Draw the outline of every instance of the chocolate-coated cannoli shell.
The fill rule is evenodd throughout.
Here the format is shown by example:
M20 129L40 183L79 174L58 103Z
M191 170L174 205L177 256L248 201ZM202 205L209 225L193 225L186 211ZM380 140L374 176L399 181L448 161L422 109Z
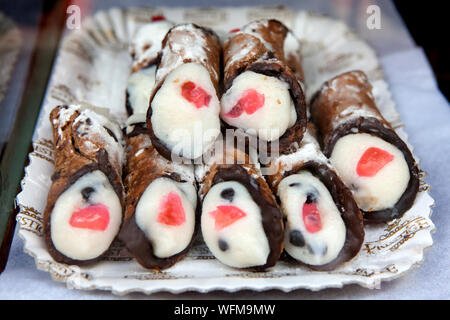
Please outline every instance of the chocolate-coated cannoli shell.
M399 218L412 206L419 188L418 168L413 156L406 144L395 132L389 123L385 120L376 106L371 87L366 75L361 71L350 71L327 81L311 100L311 119L317 126L323 151L326 156L330 156L338 139L348 134L357 133L366 133L376 136L397 147L403 154L410 171L410 179L405 191L398 201L392 208L376 211L364 212L364 219L368 222L384 222Z
M43 229L44 239L46 243L50 254L57 262L80 265L91 263L100 259L104 254L101 255L94 259L86 260L78 260L72 259L62 254L55 248L51 238L51 231L50 218L55 204L60 195L65 191L81 177L87 173L97 170L102 171L108 179L116 193L122 205L124 200L124 194L121 176L122 169L120 163L112 163L105 148L98 144L98 140L90 140L90 136L85 136L76 133L76 127L72 124L80 114L80 111L75 111L65 123L58 122L59 113L63 110L67 110L68 106L58 106L51 111L50 118L53 128L54 161L55 167L54 172L51 178L52 182L47 198L47 201L43 219ZM86 140L99 146L98 151L90 152L81 148L81 147Z
M168 258L158 258L153 253L153 248L151 243L142 230L138 227L135 217L135 210L140 198L151 182L160 177L166 177L178 182L185 182L182 176L176 172L177 165L169 163L166 159L162 158L152 145L146 128L144 124L137 124L131 133L127 135L127 147L126 151L127 159L127 163L125 167L125 173L126 177L124 181L126 191L125 210L125 215L123 224L118 238L123 241L129 253L143 266L149 269L160 270L165 269L170 267L185 256L191 247L198 230L198 221L196 221L194 233L190 244L182 251ZM196 220L198 220L198 206L197 204Z
M247 268L252 271L262 271L275 265L281 255L283 248L283 234L284 228L281 211L267 183L259 171L250 162L248 155L246 153L244 163L224 164L220 164L216 163L210 166L202 178L199 179L200 189L200 197L203 198L207 194L211 187L218 183L228 181L235 181L240 183L246 188L257 205L261 208L262 222L263 228L269 242L270 252L265 265ZM244 154L236 149L234 154L236 159ZM230 152L229 150L224 152Z
M221 76L221 59L222 49L219 37L211 29L190 23L177 25L171 28L163 40L161 53L156 72L156 83L151 96L149 106L147 113L147 125L152 142L154 146L162 156L171 161L171 152L159 138L154 134L151 121L152 111L151 105L153 98L163 84L168 74L182 64L195 62L204 66L209 73L212 83L215 87L217 96L220 97L219 92L219 87ZM205 46L196 49L200 54L190 54L189 57L185 57L188 46L193 46L200 36L205 42Z
M249 33L243 32L238 33L230 38L224 43L223 50L225 70L224 73L224 93L232 86L233 81L237 76L246 71L251 71L280 79L288 84L291 97L294 103L297 116L297 122L285 132L279 139L279 147L280 153L287 153L290 145L295 141L300 141L306 128L307 119L305 97L300 83L303 79L303 75L301 67L301 55L296 57L291 54L286 58L283 48L284 41L286 36L289 31L287 27L277 20L272 19L252 22L243 29L245 30L250 27L252 32L258 33L263 40ZM245 55L239 54L242 50L248 50ZM267 143L267 149L270 153L270 143ZM264 42L268 43L271 48L267 47ZM235 59L238 54L240 59ZM227 124L226 127L233 127Z
M301 153L307 149L313 150L317 153L311 155L310 151L307 151L309 155L305 153L305 157L298 157L295 163L287 163L282 160L275 164L278 170L275 174L265 176L274 193L277 194L278 186L282 179L303 170L307 170L321 181L328 190L340 213L346 227L346 239L343 247L337 257L332 261L326 264L318 266L305 264L310 268L316 270L325 271L332 270L343 263L352 259L359 251L363 243L365 234L362 214L357 205L350 190L342 181L332 166L320 150L319 146L313 135L311 135L313 129L309 123L310 129L305 133L305 137L296 152Z

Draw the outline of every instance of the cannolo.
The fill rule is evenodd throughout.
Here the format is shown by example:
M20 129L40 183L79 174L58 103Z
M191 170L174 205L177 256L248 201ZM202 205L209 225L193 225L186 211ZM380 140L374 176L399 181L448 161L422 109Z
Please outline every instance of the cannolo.
M126 94L126 106L128 113L130 122L145 122L146 113L149 106L149 101L155 81L156 66L162 45L162 41L168 31L173 25L170 21L163 20L146 23L139 28L133 37L130 46L130 53L132 60L132 68L131 73L128 79Z
M133 124L133 130L127 134L126 140L127 144L126 151L127 162L125 168L125 175L124 183L126 192L125 211L125 218L119 236L132 256L144 267L158 270L170 267L185 256L192 244L196 228L196 217L197 195L195 184L193 166L169 162L158 153L152 144L145 124Z
M282 155L272 161L270 166L271 174L266 176L267 181L278 198L280 202L285 221L284 247L289 256L315 270L331 270L343 263L352 259L360 250L364 237L363 217L350 191L342 181L329 161L322 153L319 145L314 136L314 128L308 128L300 145L289 154Z
M202 165L196 166L195 173L200 186L199 193L202 200L201 219L201 229L203 238L211 253L221 262L231 267L248 269L254 271L262 271L276 264L282 251L283 237L283 226L281 213L273 195L256 164L251 163L249 155L228 143L223 149L217 148L215 154Z
M129 253L144 267L157 270L168 268L186 255L195 236L197 196L195 185L194 174L192 166L170 162L161 156L152 144L146 124L146 114L149 104L149 100L155 81L156 59L160 52L162 39L172 25L165 21L151 22L143 27L145 32L138 32L136 36L142 44L148 43L152 44L153 54L146 54L146 60L139 55L132 54L138 50L131 50L133 59L137 61L145 61L133 69L128 81L127 92L127 108L129 115L126 128L126 156L125 177L124 181L126 193L125 208L125 218L119 237L124 243ZM157 31L152 32L156 27Z
M365 74L361 71L352 71L339 75L326 82L313 98L311 105L311 116L318 129L324 154L329 158L343 180L351 190L357 203L364 214L364 219L369 222L385 222L402 216L413 204L419 188L418 167L410 151L404 141L397 135L392 127L383 117L377 108L370 84Z
M228 39L224 44L223 50L224 60L224 93L221 99L221 118L230 128L240 128L248 133L268 142L279 139L279 151L282 153L286 152L293 141L300 141L305 130L307 120L301 63L300 43L289 29L280 22L273 20L260 20L249 23ZM270 151L270 145L266 148Z
M76 105L57 106L51 111L50 116L53 132L54 156L55 168L44 214L44 237L50 254L56 261L71 264L82 264L98 260L108 249L118 233L122 220L122 209L124 197L122 182L121 178L123 158L122 132L117 124L99 112Z
M221 45L218 37L212 30L192 24L182 24L172 27L163 40L161 55L156 72L156 83L150 99L150 106L147 113L147 123L153 145L164 157L170 160L175 156L188 159L194 159L198 158L212 147L220 132L220 105L218 96L220 73Z

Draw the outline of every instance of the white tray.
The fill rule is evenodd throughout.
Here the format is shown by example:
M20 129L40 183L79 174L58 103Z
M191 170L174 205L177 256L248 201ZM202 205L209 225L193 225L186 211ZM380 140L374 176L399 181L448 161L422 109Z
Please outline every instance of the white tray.
M34 257L38 269L49 271L53 279L65 282L69 288L107 290L120 295L132 292L150 293L160 291L178 292L193 291L206 292L214 290L236 291L246 289L260 291L272 289L287 291L302 288L317 290L353 283L370 288L377 288L382 281L395 279L423 261L424 250L433 244L431 235L435 228L430 218L434 201L430 196L422 171L420 191L413 206L403 217L388 224L367 227L365 241L360 252L353 260L330 272L312 271L304 267L281 261L269 271L261 273L245 272L227 267L215 260L201 240L197 241L188 256L174 266L162 272L147 271L131 258L123 257L119 245L114 242L105 259L87 267L71 266L55 262L48 253L42 235L42 220L53 167L52 137L48 115L53 106L80 101L109 108L119 121L125 121L125 88L131 62L127 50L128 41L138 26L152 16L161 14L175 22L192 22L213 27L219 34L240 26L247 22L262 17L279 19L289 26L304 44L304 67L308 98L326 80L344 71L359 69L365 71L372 82L378 106L383 114L393 125L399 135L407 142L406 136L374 51L342 22L307 12L295 12L281 8L240 8L191 9L175 8L152 8L112 9L100 12L85 19L81 28L66 35L60 49L33 140L34 151L29 154L30 162L25 169L25 176L22 182L22 192L16 197L20 210L17 219L20 228L19 233L24 242L24 251Z

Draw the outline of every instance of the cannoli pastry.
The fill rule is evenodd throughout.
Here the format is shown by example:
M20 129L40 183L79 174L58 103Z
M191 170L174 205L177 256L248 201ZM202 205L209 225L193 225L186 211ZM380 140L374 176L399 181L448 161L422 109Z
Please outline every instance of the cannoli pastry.
M313 122L317 125L324 154L329 158L343 180L351 190L357 203L364 214L364 219L373 222L385 222L402 216L413 204L419 188L418 167L409 149L377 109L371 86L365 74L361 71L350 71L327 81L313 98L311 104L311 115Z
M289 256L315 270L331 270L343 263L352 259L359 251L362 245L364 237L363 217L353 197L351 192L341 180L329 161L322 153L319 145L314 136L313 129L308 128L300 145L291 153L280 156L272 161L270 166L271 174L266 176L267 181L278 198L280 202L285 221L284 247Z
M186 255L193 242L196 226L196 216L197 196L194 177L193 167L189 165L178 164L170 162L161 156L154 148L144 124L137 124L127 136L127 161L125 173L126 177L124 181L126 190L125 215L124 223L119 236L129 251L140 264L147 268L156 269L164 269L170 267Z
M282 251L283 237L283 226L281 213L274 197L270 189L257 166L251 162L248 154L230 145L225 145L223 149L217 148L215 154L203 165L196 166L195 173L200 187L199 193L202 200L201 219L201 229L203 238L211 253L223 264L236 268L243 268L255 271L262 271L276 264Z
M300 141L305 130L307 120L301 64L300 42L289 29L277 20L259 20L247 24L225 42L223 47L224 63L224 93L221 99L221 118L229 127L242 129L248 134L268 142L267 150L271 151L269 142L279 140L279 149L281 153L287 152L292 142Z
M55 168L44 214L44 237L50 254L56 261L69 264L82 264L98 260L108 249L118 233L122 222L122 210L124 195L121 177L123 160L123 148L122 133L118 125L100 112L76 105L54 107L50 114L50 119L53 130Z
M167 159L172 160L174 156L187 159L196 159L211 149L220 132L220 105L218 96L220 73L221 45L218 37L212 30L192 24L180 24L170 29L163 41L161 55L156 72L156 84L153 90L147 115L147 124L153 144L158 151Z
M126 139L127 145L126 150L127 162L125 168L125 177L124 182L126 193L124 222L120 232L119 236L132 256L144 267L157 270L168 268L184 257L192 245L197 224L196 219L197 193L195 185L193 166L170 162L161 156L152 145L148 131L143 123L133 125L132 131L128 133Z
M130 122L146 122L145 118L149 105L149 101L155 81L156 66L161 49L163 40L167 32L173 25L170 21L163 20L146 23L138 29L133 38L130 45L130 53L132 60L132 71L128 79L126 94L126 106L128 113Z
M129 115L126 128L126 153L127 161L125 169L125 186L126 194L124 223L119 236L126 246L128 251L142 266L152 269L164 269L170 267L186 255L194 238L196 226L196 217L197 195L195 184L193 167L168 161L159 154L152 144L146 124L146 115L152 90L155 84L155 75L157 58L161 49L161 43L165 35L172 25L165 21L151 22L140 29L136 36L135 42L140 42L144 48L146 43L150 43L154 53L144 53L145 59L138 55L132 55L133 61L144 61L136 66L128 79L127 94L127 108Z

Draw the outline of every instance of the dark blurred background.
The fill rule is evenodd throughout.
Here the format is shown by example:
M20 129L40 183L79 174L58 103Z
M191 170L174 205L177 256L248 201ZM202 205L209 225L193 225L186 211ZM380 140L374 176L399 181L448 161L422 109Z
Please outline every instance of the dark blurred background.
M441 91L449 101L450 95L450 48L448 31L450 31L450 9L446 9L446 1L436 1L420 2L400 0L395 0L394 2L398 11L402 17L417 45L423 48L433 69Z

